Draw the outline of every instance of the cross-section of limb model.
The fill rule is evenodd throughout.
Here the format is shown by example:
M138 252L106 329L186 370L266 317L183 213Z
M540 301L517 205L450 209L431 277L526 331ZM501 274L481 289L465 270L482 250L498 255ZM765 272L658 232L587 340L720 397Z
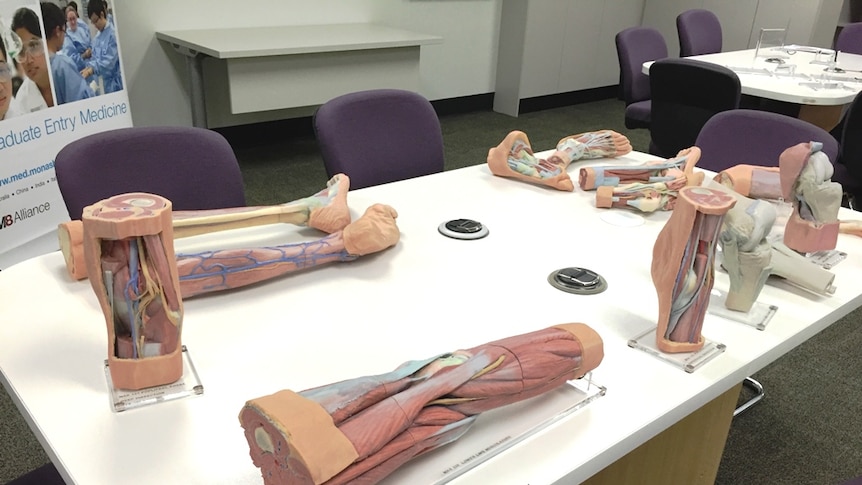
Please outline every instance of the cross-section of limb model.
M499 145L489 150L487 161L489 168L494 175L513 178L524 181L544 185L566 191L574 191L574 185L566 170L570 163L577 160L618 157L629 153L632 149L628 139L623 135L610 130L603 130L568 136L559 141L554 152L546 159L541 159L535 156L526 134L520 131L511 131Z
M456 440L466 432L480 413L545 393L587 373L599 365L604 355L601 337L587 325L574 323L561 325L488 343L419 361L411 361L386 374L356 378L296 393L288 390L248 401L239 414L254 464L261 468L265 484L375 484L412 458Z
M84 247L86 264L91 275L90 281L106 319L108 334L108 363L114 388L138 389L176 382L182 375L182 362L180 338L183 312L176 266L170 263L174 260L170 208L170 202L158 196L137 193L114 197L85 208L83 213Z
M284 204L272 206L243 207L193 211L172 211L173 229L174 237L179 238L232 229L278 223L287 223L296 225L313 227L327 233L333 233L342 229L350 223L350 216L347 204L347 196L349 189L349 178L343 174L336 174L327 182L327 187L312 196ZM77 280L87 277L86 267L83 263L83 238L81 221L69 221L59 225L58 232L60 247L65 259L67 270L71 277Z
M668 353L693 352L703 348L704 342L701 331L714 279L714 262L719 234L725 215L736 202L732 196L722 191L701 187L686 187L679 191L676 207L655 242L651 267L652 279L658 295L659 307L656 341L658 349Z
M664 183L670 186L678 186L679 182L683 182L682 186L700 185L704 177L703 173L695 173L693 170L701 155L701 150L697 147L690 147L679 152L676 157L665 160L655 160L639 165L607 166L582 167L579 172L579 185L582 190L593 190L603 186L613 187L635 183Z
M792 204L793 209L785 227L784 242L789 248L804 253L835 249L839 228L838 213L841 203L843 191L841 185L830 180L834 169L829 159L821 150L821 144L817 142L797 144L782 153L779 160L781 187L784 199Z

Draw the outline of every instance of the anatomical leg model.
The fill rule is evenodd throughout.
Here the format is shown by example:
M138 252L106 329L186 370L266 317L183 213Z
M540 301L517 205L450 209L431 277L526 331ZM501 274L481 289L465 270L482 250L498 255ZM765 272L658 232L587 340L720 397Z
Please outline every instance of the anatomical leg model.
M691 147L680 151L673 159L651 161L641 165L619 166L601 166L581 168L579 172L579 185L582 190L592 190L602 186L608 186L612 187L634 183L654 183L658 182L674 185L679 181L683 181L683 186L694 185L700 185L703 178L703 173L694 174L693 169L701 155L701 150L697 147Z
M174 256L170 201L151 194L133 193L113 197L85 208L83 214L84 252L92 286L97 296L106 319L108 334L108 363L114 388L138 389L171 383L183 376L180 338L183 312L176 267L172 263Z
M685 187L680 192L672 214L657 238L654 248L651 270L652 279L658 293L659 311L657 330L657 348L666 353L693 352L703 348L704 342L701 331L714 279L714 261L719 232L725 215L736 202L733 197L721 191L700 187Z
M675 206L678 190L670 187L664 182L655 183L633 183L615 187L603 186L597 188L596 195L596 208L623 208L636 209L642 212L653 212L657 210L672 210Z
M179 238L237 228L279 223L288 223L301 226L309 226L327 233L332 233L340 230L350 223L350 216L346 198L349 188L349 178L343 174L337 174L328 181L326 188L312 196L284 204L272 206L245 207L192 211L174 211L172 215L174 237ZM76 280L87 278L86 267L83 262L81 221L69 221L59 225L58 234L61 249L64 255L68 273Z
M835 249L839 228L838 213L842 198L842 188L840 184L831 181L833 167L827 156L820 151L821 144L816 142L799 144L784 151L779 159L781 186L784 199L792 204L793 210L786 225L784 235L784 243L792 249L804 253Z
M520 180L544 185L566 191L574 191L574 186L566 169L571 162L577 160L615 157L625 155L631 151L631 145L625 136L610 130L603 130L564 137L558 142L555 152L546 159L537 158L533 152L526 134L520 131L511 131L498 146L490 149L487 160L491 172L498 176L515 178Z
M569 380L581 377L598 366L604 356L601 337L587 325L574 323L561 325L418 361L411 361L386 374L356 378L296 393L288 390L248 401L239 415L254 464L261 467L265 484L317 484L376 483L412 458L456 440L466 432L480 413L548 392Z
M377 204L368 208L362 217L346 226L343 230L331 234L317 241L268 247L207 251L193 254L178 254L176 262L179 276L179 286L184 299L204 293L236 288L274 278L289 273L336 261L353 261L359 256L381 251L399 242L400 234L395 222L397 214L393 207Z
M740 164L722 171L715 176L714 180L744 196L754 199L768 199L777 200L782 198L779 167L768 167Z

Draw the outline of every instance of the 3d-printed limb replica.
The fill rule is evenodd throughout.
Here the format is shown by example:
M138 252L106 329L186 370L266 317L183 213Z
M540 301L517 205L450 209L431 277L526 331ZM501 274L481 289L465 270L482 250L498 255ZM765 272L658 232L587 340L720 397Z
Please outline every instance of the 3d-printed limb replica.
M782 197L779 167L768 167L740 164L720 172L715 176L714 180L744 196L756 199L781 199Z
M824 295L833 294L837 288L833 285L835 274L816 264L780 242L771 243L772 251L772 274L786 279L790 282L809 291Z
M839 232L842 233L854 235L862 238L862 221L858 220L844 220L840 221L839 228Z
M722 265L729 274L730 285L725 303L728 309L747 313L752 307L771 272L772 248L766 238L775 220L776 214L774 207L765 201L738 198L735 206L727 212L719 238L722 250Z
M679 188L674 188L663 182L656 183L633 183L615 187L603 186L597 188L596 195L596 208L623 208L636 209L642 212L653 212L657 210L672 210L675 205Z
M834 168L826 155L820 151L822 145L817 142L799 144L784 151L779 159L781 187L784 199L792 204L793 210L786 224L784 235L784 243L790 248L803 253L835 249L839 229L838 214L842 198L842 189L840 184L830 181Z
M601 166L581 168L579 172L579 185L582 190L592 190L602 186L614 187L634 183L662 183L676 185L678 181L683 180L682 186L700 185L704 177L703 173L694 173L693 169L701 155L701 150L697 147L691 147L680 151L673 159L651 161L641 165L619 166Z
M337 174L329 180L325 189L310 197L284 204L271 206L243 207L194 211L174 211L172 214L174 238L180 238L231 229L278 223L287 223L302 226L309 226L330 234L342 229L350 223L350 216L346 198L349 188L349 178L343 174ZM81 221L69 221L59 225L58 232L60 247L65 259L67 270L72 278L79 280L87 277L86 267L83 263L82 234Z
M180 338L183 312L176 267L171 263L174 259L170 201L150 194L132 193L113 197L85 208L83 214L84 259L91 275L90 280L106 319L108 334L108 363L114 388L138 389L171 383L182 377L182 362Z
M733 197L722 191L701 187L686 187L680 190L676 205L671 216L658 236L654 247L651 274L658 295L659 311L657 330L657 348L666 353L693 352L703 348L704 342L701 331L714 279L714 261L719 232L725 215L736 202Z
M266 484L317 484L376 483L412 458L453 441L464 434L480 413L545 393L572 379L581 377L599 365L603 357L602 340L596 332L585 324L565 324L418 361L411 361L386 374L356 378L296 393L286 390L248 401L239 415L254 464L260 467Z
M546 159L539 159L534 155L526 134L520 131L511 131L498 146L490 149L487 160L491 172L498 176L515 178L520 180L543 185L566 191L574 191L574 186L566 169L571 162L577 160L615 157L625 155L631 151L631 145L625 136L610 130L603 130L564 137L558 142L555 152Z
M236 288L263 281L289 273L336 261L353 261L359 256L381 251L399 242L400 234L395 222L397 214L393 208L380 204L375 204L367 209L363 216L343 229L317 241L269 247L208 251L194 254L177 254L177 264L180 290L184 299L204 293Z

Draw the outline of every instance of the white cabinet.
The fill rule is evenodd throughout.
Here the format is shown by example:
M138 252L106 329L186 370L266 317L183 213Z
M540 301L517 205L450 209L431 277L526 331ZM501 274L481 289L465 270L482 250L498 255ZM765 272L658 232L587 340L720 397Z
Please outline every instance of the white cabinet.
M503 0L497 62L494 108L498 112L517 116L521 99L537 97L617 84L619 73L614 37L620 30L640 23L644 0Z

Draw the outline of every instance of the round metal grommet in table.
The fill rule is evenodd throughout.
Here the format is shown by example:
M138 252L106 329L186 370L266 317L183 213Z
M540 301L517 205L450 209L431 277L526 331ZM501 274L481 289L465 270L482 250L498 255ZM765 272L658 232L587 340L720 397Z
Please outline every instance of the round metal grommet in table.
M598 294L607 289L607 282L602 276L588 269L577 267L569 267L554 271L548 276L548 282L556 288L569 293L584 295Z
M482 223L469 219L455 219L439 224L438 231L445 236L456 239L470 240L483 238L489 234L489 230Z

